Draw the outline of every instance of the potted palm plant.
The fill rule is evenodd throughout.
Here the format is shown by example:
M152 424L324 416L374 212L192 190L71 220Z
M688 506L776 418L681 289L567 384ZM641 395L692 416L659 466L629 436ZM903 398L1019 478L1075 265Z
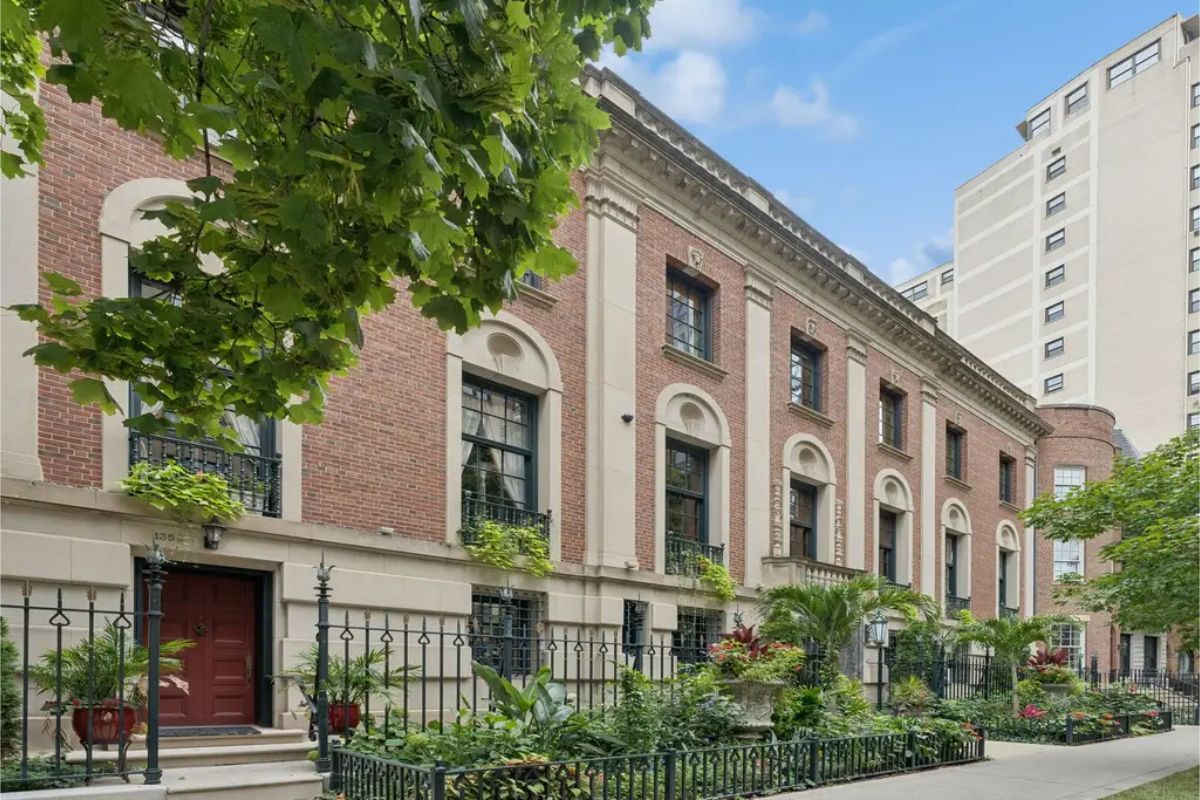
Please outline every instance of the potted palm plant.
M110 744L127 741L137 721L138 711L147 703L144 686L149 674L149 648L134 641L131 631L110 621L96 636L75 646L45 653L39 663L30 667L30 676L41 693L54 695L44 708L60 716L71 710L72 728L83 745ZM178 639L160 643L160 676L167 676L182 670L181 654L195 644L190 639Z
M323 684L328 698L329 728L334 731L351 731L361 723L361 704L369 696L386 696L403 685L408 676L415 668L408 665L390 667L390 650L369 648L355 657L329 656L326 677ZM316 643L302 655L290 675L283 676L298 684L310 709L316 709L316 682L319 648Z

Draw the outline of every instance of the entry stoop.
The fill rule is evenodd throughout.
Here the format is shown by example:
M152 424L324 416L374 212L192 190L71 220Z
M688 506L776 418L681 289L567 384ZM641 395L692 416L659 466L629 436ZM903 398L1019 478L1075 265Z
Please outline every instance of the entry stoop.
M223 767L236 765L307 761L309 753L315 749L315 744L309 741L304 730L255 728L256 733L160 737L159 765L166 772L181 768ZM127 754L127 763L133 768L140 768L146 761L144 737L135 736ZM118 753L114 750L97 750L93 752L93 763L117 762ZM67 754L67 763L84 763L86 756L81 749Z
M164 769L162 784L167 790L168 800L315 800L321 796L324 786L322 776L316 773L312 761L298 761Z

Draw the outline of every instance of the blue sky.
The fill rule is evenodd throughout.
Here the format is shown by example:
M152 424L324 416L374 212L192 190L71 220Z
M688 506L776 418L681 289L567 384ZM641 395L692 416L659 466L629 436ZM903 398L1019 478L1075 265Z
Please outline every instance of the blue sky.
M947 0L940 2L865 0L660 0L651 15L653 35L643 51L619 59L608 53L602 60L737 167L760 182L823 233L862 260L884 279L894 283L951 257L954 189L1020 143L1014 128L1028 107L1118 46L1176 12L1189 13L1188 3L1154 0Z

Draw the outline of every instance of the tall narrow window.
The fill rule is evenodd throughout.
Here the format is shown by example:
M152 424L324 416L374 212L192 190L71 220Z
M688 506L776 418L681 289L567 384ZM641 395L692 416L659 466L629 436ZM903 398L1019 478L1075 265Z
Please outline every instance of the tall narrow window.
M711 290L706 286L675 269L667 269L666 316L666 335L668 344L681 352L706 360L711 358L710 308Z
M947 532L945 539L945 591L947 598L959 598L957 569L959 542L959 535Z
M622 646L625 655L631 657L630 667L641 670L642 657L647 645L648 635L647 629L648 601L630 600L625 600L623 605Z
M879 441L894 448L903 449L903 395L897 391L886 387L881 387L879 398Z
M1067 166L1066 156L1060 156L1048 164L1046 168L1046 180L1050 181L1066 172Z
M527 675L537 669L541 651L538 639L543 604L541 594L514 590L510 587L474 587L472 594L472 612L468 622L468 636L473 660L491 667L502 674Z
M1045 307L1044 320L1047 323L1053 322L1063 318L1065 315L1065 301L1059 301Z
M1044 394L1050 394L1062 390L1064 385L1064 377L1062 373L1050 376L1044 379Z
M793 339L791 346L790 367L791 401L795 404L819 411L822 405L821 389L822 351L807 342Z
M1084 554L1083 542L1079 540L1054 541L1053 575L1056 580L1065 574L1083 574L1084 568L1083 558ZM1053 494L1055 498L1061 500L1083 485L1086 480L1086 469L1081 466L1055 466L1053 472Z
M894 583L896 579L896 561L897 515L893 512L881 509L879 513L879 524L878 565L879 575Z
M801 556L813 560L817 558L816 537L816 487L794 480L790 485L789 524L790 530L789 551L792 556Z
M1055 196L1046 202L1045 216L1049 217L1062 211L1066 208L1066 197L1064 192Z
M694 570L697 555L706 555L702 546L707 543L707 476L708 452L669 439L666 444L665 508L666 516L666 573L671 574L691 574Z
M1027 139L1032 139L1040 135L1045 134L1050 132L1051 118L1051 113L1049 108L1048 108L1031 118L1028 124L1028 132Z
M1143 637L1143 669L1148 672L1156 672L1158 668L1159 637L1147 635Z
M462 387L462 483L464 518L481 517L514 523L524 523L513 510L535 510L536 477L533 472L536 402L532 397L464 375Z
M998 606L1003 609L1008 607L1008 580L1009 558L1012 552L1005 550L1001 550L999 555L997 592L998 602Z
M1046 236L1045 243L1045 251L1049 252L1065 246L1065 229L1060 229Z
M680 606L677 611L677 628L672 635L672 654L681 663L698 663L706 660L708 656L708 647L720 638L723 625L721 612L705 609Z
M1052 268L1045 273L1045 287L1048 288L1063 282L1065 279L1065 265L1059 265Z
M1014 502L1015 494L1015 459L1002 453L999 459L999 500L1010 504Z
M1088 87L1086 83L1067 93L1065 100L1065 110L1068 115L1072 113L1086 109L1088 105Z
M961 480L963 478L964 466L963 462L965 433L962 429L947 423L946 432L946 474L950 477Z
M1065 350L1065 341L1064 337L1059 337L1045 343L1044 348L1044 358L1049 359L1062 355Z

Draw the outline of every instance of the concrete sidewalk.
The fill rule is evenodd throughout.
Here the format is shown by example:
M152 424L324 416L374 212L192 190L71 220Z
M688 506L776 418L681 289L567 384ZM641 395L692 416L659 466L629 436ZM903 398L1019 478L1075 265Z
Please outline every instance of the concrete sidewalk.
M913 798L928 800L1091 800L1200 764L1200 727L1183 727L1170 733L1075 747L989 742L985 747L990 761L830 787L779 796L797 800L835 799L906 800Z

